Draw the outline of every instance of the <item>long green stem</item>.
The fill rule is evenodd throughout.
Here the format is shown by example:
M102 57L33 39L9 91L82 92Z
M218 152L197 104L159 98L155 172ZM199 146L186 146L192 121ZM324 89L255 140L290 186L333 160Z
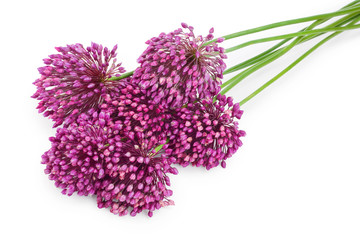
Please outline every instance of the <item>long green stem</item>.
M266 25L242 31L227 35L223 36L224 39L227 40L238 37L250 34L267 30L279 27L291 25L306 22L317 20L319 19L330 18L338 16L344 15L355 12L359 10L360 10L360 6L353 6L355 7L350 7L350 9L345 9L334 12L307 17L289 20ZM217 40L215 39L209 42L215 41Z
M224 94L227 92L238 83L246 77L260 68L255 65L254 66L240 73L223 84L221 93ZM273 52L269 54L264 58L263 58L257 63L261 63L266 62L265 66L266 65L283 55L283 54L279 55L279 51L281 52L285 50L284 54L290 50L290 49L296 45L313 38L317 36L315 35L310 35L312 34L308 35L310 36L300 37L300 41L299 41L295 44L287 45L292 47L288 48L290 47L284 47ZM329 25L328 27L341 26L346 23L350 20L355 16L358 16L360 13L356 13L356 15L354 14L349 15ZM317 23L315 22L308 27L306 29L310 30L316 27Z
M258 39L249 41L233 47L226 49L226 53L234 51L244 47L259 43L274 41L278 40L291 38L301 36L317 34L331 32L343 31L355 29L360 28L360 25L356 25L352 26L342 27L326 28L318 29L305 31L287 34L280 35L276 36Z
M292 39L291 37L280 42L269 49L247 60L229 68L225 70L223 74L225 75L242 69L252 65L257 62L265 58L266 56L271 54ZM346 16L327 26L328 27L335 27L342 26L347 20L351 18L355 15L357 15L356 13L354 14L350 14ZM313 25L315 27L329 20L329 18L325 18L327 19L320 19L314 22ZM315 34L317 35L312 35L304 38L300 43L310 40L322 34ZM345 9L351 7L356 4L360 2L360 0L356 0L341 9ZM224 87L230 82L227 81L221 86ZM306 28L299 31L300 32L305 31L306 29Z
M224 75L240 70L252 65L257 62L265 58L270 54L271 54L277 49L283 45L287 42L291 40L291 38L287 39L286 39L277 44L265 51L259 54L254 57L240 63L234 66L227 69L223 72ZM227 85L228 81L222 85L222 87Z
M360 12L358 13L356 13L350 14L336 21L328 26L328 27L331 26L338 27L343 26L351 21L357 17L360 16ZM321 33L319 34L309 35L304 37L300 43L302 43L313 39L324 34L325 33Z
M283 45L284 41L288 41L292 39L288 38L281 42L264 52L252 58L234 66L228 69L223 73L226 74L240 70L252 65L270 56L283 49L284 48L277 49L278 47ZM352 14L345 17L333 23L328 26L341 26L347 23L353 19L354 18L360 15L360 14L356 14L356 15ZM322 34L317 34L315 35L310 35L303 38L298 44L308 41ZM222 89L223 89L230 84L233 79L230 79L221 85Z
M248 76L263 67L277 59L282 56L295 46L297 44L298 44L301 39L302 38L297 38L290 44L280 51L276 52L276 53L264 59L258 63L240 73L231 79L231 81L228 85L227 88L223 89L220 93L223 95Z
M301 56L292 63L282 71L263 85L239 103L241 105L245 104L247 102L266 88L286 73L294 67L313 52L322 45L328 41L342 32L343 31L339 31L332 34L325 38L315 45ZM358 17L353 20L354 21L347 26L349 26L353 25L359 21L360 21L360 17Z
M297 37L293 42L286 46L263 59L257 63L253 66L236 75L225 84L229 85L225 88L224 89L223 83L222 88L221 94L225 94L227 92L241 81L251 74L270 63L282 56L289 51L303 39L305 37ZM316 27L316 21L309 26L304 30L310 30Z

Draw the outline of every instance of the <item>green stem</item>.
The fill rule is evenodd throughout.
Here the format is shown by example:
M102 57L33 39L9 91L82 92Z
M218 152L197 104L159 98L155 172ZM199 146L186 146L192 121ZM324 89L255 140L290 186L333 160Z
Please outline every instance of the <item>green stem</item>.
M252 71L248 74L247 69L229 80L222 85L222 89L221 93L224 94L227 92L238 83L246 77L252 73L259 69L256 65L253 66L248 69ZM269 54L265 57L262 57L260 61L257 63L261 63L266 62L265 66L266 65L271 62L283 55L284 54L278 55L280 50L280 52L284 51L285 47L282 48L277 50ZM328 27L341 26L351 20L354 16L358 16L360 14L358 13L354 14L352 14L342 18L335 22L327 26ZM300 37L298 38L302 39L295 44L287 45L293 47L296 45L309 40L317 36L318 35L308 35L310 36ZM311 29L317 26L317 22L315 22L308 27L305 29ZM292 47L288 48L286 47L285 53L289 51Z
M220 92L223 95L248 76L263 67L277 59L282 56L295 46L295 45L299 43L300 39L301 38L297 38L290 44L280 51L279 51L272 55L264 59L258 63L251 67L245 70L229 80L230 82L227 87Z
M267 42L296 37L301 36L317 34L331 32L343 31L355 29L360 28L360 25L355 25L351 26L344 27L324 28L293 33L280 35L276 36L258 39L249 41L227 49L225 51L226 53L238 50L238 49L246 47L254 44Z
M223 74L225 75L242 69L252 65L257 62L263 59L268 55L273 54L273 52L279 48L292 39L293 38L289 38L284 40L267 50L243 62L229 68L225 70ZM350 14L346 16L327 26L328 27L337 27L341 26L345 23L351 18L355 15L355 16L358 14ZM314 22L313 25L315 27L329 20L329 18L325 19L320 19ZM300 43L310 40L318 36L323 35L321 34L318 34L310 36L304 38ZM357 3L360 2L360 0L358 0L349 4L341 9L345 9L352 6ZM225 87L229 82L229 80L222 85L222 87ZM305 31L307 29L303 29L299 32Z
M263 85L239 103L241 105L245 104L247 102L266 88L286 73L294 67L313 52L322 45L342 32L343 31L339 31L332 34L325 38L315 45L301 56L292 63L282 71ZM350 26L356 23L360 20L360 17L356 17L353 22L348 25Z
M223 94L227 93L227 92L245 78L259 69L272 62L280 57L289 51L303 39L303 37L297 37L294 41L285 47L284 47L278 51L274 52L274 53L269 55L265 58L260 61L253 66L249 68L238 74L232 78L226 83L228 85L225 89L222 84L221 89L223 90L219 93ZM304 30L310 30L316 27L316 21L309 26Z
M169 137L166 141L166 143L159 145L158 146L154 148L155 152L157 153L162 149L164 145L168 143L170 141Z
M284 26L296 24L321 19L334 17L344 15L355 12L359 10L360 10L360 6L355 6L353 7L348 8L350 9L345 9L334 12L307 17L289 20L266 25L242 31L227 35L223 36L224 39L227 40L254 33L255 33L271 29ZM207 42L210 43L215 41L218 39L214 39L214 40Z
M129 77L133 75L134 71L130 71L132 72L127 72L118 77L113 77L107 80L108 81L116 81Z
M348 23L357 17L360 16L360 13L356 13L354 14L350 14L340 19L329 25L327 26L330 27L339 27L344 25ZM325 33L321 33L313 35L305 36L300 43L302 43L313 39L324 34Z
M287 39L286 39L275 45L269 49L260 54L259 54L254 57L242 62L241 63L227 69L223 72L224 75L237 71L252 65L257 62L265 58L270 54L271 54L277 49L283 45L287 42L291 40L291 38ZM222 85L222 87L227 85L228 81Z

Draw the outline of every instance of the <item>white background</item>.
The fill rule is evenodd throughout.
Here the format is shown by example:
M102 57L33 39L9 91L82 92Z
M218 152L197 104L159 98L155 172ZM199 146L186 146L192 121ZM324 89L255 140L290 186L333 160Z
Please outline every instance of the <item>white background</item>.
M174 194L172 198L176 205L156 211L152 219L141 213L136 217L119 217L104 209L97 209L95 197L63 196L43 172L44 166L40 164L41 156L50 146L48 139L55 132L50 121L39 115L35 109L37 102L30 98L36 88L31 84L39 75L36 69L42 65L42 59L55 52L54 47L79 42L87 46L92 41L111 47L115 44L119 44L118 57L129 71L136 67L136 59L145 48L145 41L163 31L168 32L178 28L183 21L193 25L197 34L206 34L210 27L215 27L215 35L218 36L278 21L333 11L347 4L348 0L315 0L203 1L186 0L178 1L40 1L4 1L0 4L1 52L0 62L1 74L1 119L1 146L0 202L1 210L0 239L233 239L360 239L360 124L359 101L360 81L359 76L360 34L358 30L342 34L322 47L260 95L242 107L245 112L240 122L241 129L246 130L247 136L243 139L244 145L227 163L227 169L218 168L208 171L197 168L179 168L179 175L171 178ZM295 49L294 53L248 78L230 93L238 102L283 68L312 44L305 44ZM228 66L250 57L258 50L270 45L252 46L236 54L229 54ZM281 31L297 31L304 25L289 28ZM281 32L274 31L253 37L268 36Z

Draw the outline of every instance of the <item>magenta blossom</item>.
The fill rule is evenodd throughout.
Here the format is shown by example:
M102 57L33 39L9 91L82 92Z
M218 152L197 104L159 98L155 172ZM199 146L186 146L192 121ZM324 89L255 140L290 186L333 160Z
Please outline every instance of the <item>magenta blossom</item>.
M66 127L58 128L55 137L50 138L52 145L51 149L42 156L42 163L46 165L45 173L48 174L50 179L55 181L56 186L63 189L62 193L70 195L76 192L80 195L91 195L95 193L101 185L101 181L105 177L106 171L106 166L104 163L110 159L119 157L119 150L122 146L121 138L118 134L119 132L116 127L110 128L106 126L111 115L104 112L99 114L91 109L88 114L84 113L78 116L77 120L73 122Z
M154 136L148 137L143 133L136 133L133 138L127 138L123 144L117 160L110 163L111 167L107 166L107 176L102 183L100 188L97 192L98 208L106 208L110 207L110 211L121 216L128 214L129 209L131 209L130 215L134 216L144 210L148 210L148 214L151 218L153 211L167 205L173 205L173 201L168 199L173 193L165 186L170 186L170 180L166 173L177 174L177 170L170 166L173 162L172 158L168 158L163 150L167 148L166 139L160 140ZM159 146L163 146L161 150Z
M177 109L177 118L170 123L173 128L173 134L170 139L168 153L176 159L178 164L185 166L191 164L198 167L203 166L209 169L218 166L220 162L222 167L226 166L225 160L231 156L242 144L240 137L245 136L245 132L238 129L238 123L234 119L240 119L243 112L239 109L239 104L233 104L233 99L219 94L215 103L212 99L202 100L194 103L190 103L185 107Z
M80 114L92 109L98 109L103 101L102 94L116 95L121 87L123 81L108 81L112 76L118 76L125 71L121 64L116 64L116 53L117 45L111 51L93 42L90 47L84 48L81 44L67 45L67 47L57 47L56 50L60 53L51 55L43 62L47 65L38 69L42 76L33 83L37 86L37 91L32 97L39 100L38 109L55 122L54 127L62 124L63 122L70 123Z
M142 65L135 70L133 81L141 87L152 100L155 104L159 104L167 108L174 108L179 107L198 98L212 97L219 92L224 70L226 66L223 60L226 56L223 48L219 47L217 43L223 41L223 39L210 43L206 43L212 39L213 27L206 37L199 36L195 36L193 32L193 27L182 24L183 28L190 31L185 33L181 28L167 34L161 33L159 37L155 37L146 42L149 46L137 61Z

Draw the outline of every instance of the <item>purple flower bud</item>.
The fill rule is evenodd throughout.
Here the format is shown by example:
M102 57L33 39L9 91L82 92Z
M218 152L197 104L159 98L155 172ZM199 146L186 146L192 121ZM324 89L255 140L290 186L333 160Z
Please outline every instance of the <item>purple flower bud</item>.
M225 39L223 38L219 38L218 37L217 42L220 43L224 42Z
M188 25L185 23L181 23L181 26L184 28L188 28Z

